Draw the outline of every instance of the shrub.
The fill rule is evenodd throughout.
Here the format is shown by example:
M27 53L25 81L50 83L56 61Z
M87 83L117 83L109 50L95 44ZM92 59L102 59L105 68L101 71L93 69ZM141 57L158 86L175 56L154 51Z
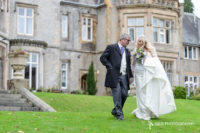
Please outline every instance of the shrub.
M196 94L200 94L200 88L199 86L196 90Z
M193 97L194 96L194 92L192 90L190 93L190 97Z
M43 89L47 92L54 93L62 93L62 90L56 87L51 87L53 88Z
M192 97L193 100L200 100L200 93Z
M94 70L93 62L91 62L91 65L90 65L88 74L86 79L87 85L87 90L89 95L95 95L97 91L96 87L96 83L95 79Z
M181 86L175 86L174 95L175 98L186 99L186 91L187 89L185 87Z
M79 95L86 94L86 92L81 90L75 90L71 92L71 94L75 94Z

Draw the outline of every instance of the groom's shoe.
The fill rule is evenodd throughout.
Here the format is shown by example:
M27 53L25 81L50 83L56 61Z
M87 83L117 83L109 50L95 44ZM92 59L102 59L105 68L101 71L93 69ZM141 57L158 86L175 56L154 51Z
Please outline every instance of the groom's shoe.
M123 120L123 116L118 116L115 114L111 112L112 115L117 119L121 121Z
M118 118L118 116L114 114L112 114L117 120Z
M111 113L114 117L118 119L116 112L112 111Z
M116 118L120 121L123 121L125 119L121 116Z

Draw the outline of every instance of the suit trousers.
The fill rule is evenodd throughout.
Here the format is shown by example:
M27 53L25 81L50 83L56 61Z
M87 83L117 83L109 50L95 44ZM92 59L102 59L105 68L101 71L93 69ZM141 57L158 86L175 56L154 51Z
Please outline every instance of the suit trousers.
M127 75L121 75L120 77L119 75L117 86L116 88L112 88L112 93L114 105L114 107L111 113L113 113L111 114L118 118L123 118L124 114L123 116L123 109L122 111L125 102L127 98L128 94L128 83L127 79L128 81Z

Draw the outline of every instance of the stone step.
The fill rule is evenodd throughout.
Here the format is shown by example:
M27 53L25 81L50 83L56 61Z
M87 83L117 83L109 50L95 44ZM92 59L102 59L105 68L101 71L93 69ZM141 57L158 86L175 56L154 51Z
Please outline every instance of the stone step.
M42 111L37 107L21 107L21 111Z
M6 98L4 97L9 98L21 98L23 96L19 94L0 94L0 98Z
M10 92L6 90L0 89L0 94L6 94L10 93Z
M16 96L18 97L15 96L13 97L0 97L0 101L5 100L16 101L22 99L26 99L21 97Z
M21 107L31 107L34 106L30 103L18 102L6 102L0 101L0 106L8 106Z
M0 89L0 111L41 111L39 107L36 107L30 102L20 94L12 94L13 92Z
M8 106L0 106L0 111L20 111L20 108L22 107L18 107Z
M6 102L27 102L27 99L23 98L1 98L0 96L0 102L3 102L1 101Z
M0 111L42 111L37 107L20 107L6 106L0 106Z

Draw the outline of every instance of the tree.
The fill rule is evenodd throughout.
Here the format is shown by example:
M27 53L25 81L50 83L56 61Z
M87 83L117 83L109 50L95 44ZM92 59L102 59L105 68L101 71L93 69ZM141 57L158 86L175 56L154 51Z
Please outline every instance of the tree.
M96 84L94 72L94 67L93 62L92 60L90 67L89 66L89 71L86 79L87 85L87 90L89 95L95 95L97 91L96 86Z
M184 12L193 13L194 7L193 2L192 4L191 0L184 0Z

